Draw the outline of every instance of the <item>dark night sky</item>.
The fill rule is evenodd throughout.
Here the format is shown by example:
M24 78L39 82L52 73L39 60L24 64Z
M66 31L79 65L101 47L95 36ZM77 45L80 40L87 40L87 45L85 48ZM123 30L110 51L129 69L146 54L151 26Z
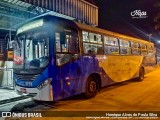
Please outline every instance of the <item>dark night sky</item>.
M153 34L153 38L151 39L158 38L158 34L154 29L155 24L153 20L154 16L157 14L158 10L153 5L155 0L94 0L94 1L99 8L99 27L105 29L120 33L129 35L134 37L138 37L143 39L147 39L150 38L146 35L151 34ZM146 18L140 19L132 18L131 16L131 12L135 11L133 10L137 10L146 11L148 17Z

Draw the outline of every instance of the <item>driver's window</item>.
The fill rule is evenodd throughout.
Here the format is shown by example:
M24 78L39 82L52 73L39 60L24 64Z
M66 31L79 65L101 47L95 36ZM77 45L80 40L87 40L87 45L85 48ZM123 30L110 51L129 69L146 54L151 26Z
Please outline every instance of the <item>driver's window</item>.
M56 48L56 63L59 67L60 66L72 60L77 58L78 56L79 49L78 36L77 32L70 30L70 32L67 31L67 33L64 29L63 34L61 33L63 32L55 32L55 36Z
M56 32L58 33L55 33L55 37L56 47L56 52L61 52L61 48L60 39L60 33Z

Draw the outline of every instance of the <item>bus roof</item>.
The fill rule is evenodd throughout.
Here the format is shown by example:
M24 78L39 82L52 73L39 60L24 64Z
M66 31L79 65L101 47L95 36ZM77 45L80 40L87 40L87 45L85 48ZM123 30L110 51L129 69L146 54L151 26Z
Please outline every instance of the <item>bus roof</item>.
M58 20L62 20L66 21L67 20L68 22L72 23L72 22L76 24L79 29L88 31L95 32L101 34L103 34L113 36L119 38L125 39L131 41L137 42L145 44L150 44L154 45L153 43L146 40L140 39L126 35L121 34L114 32L110 31L95 27L88 25L83 24L78 22L73 21L71 22L71 20L68 20L63 18L57 17L50 15L45 15L43 16L42 16L32 19L21 25L21 27L25 24L30 22L36 19L44 18L48 18L49 17L53 19L53 18L57 18Z
M80 29L89 31L96 32L102 34L108 35L120 38L132 41L141 43L146 44L152 44L154 43L145 40L136 38L129 36L121 34L114 32L113 32L99 28L87 25L81 23L75 22L75 23Z

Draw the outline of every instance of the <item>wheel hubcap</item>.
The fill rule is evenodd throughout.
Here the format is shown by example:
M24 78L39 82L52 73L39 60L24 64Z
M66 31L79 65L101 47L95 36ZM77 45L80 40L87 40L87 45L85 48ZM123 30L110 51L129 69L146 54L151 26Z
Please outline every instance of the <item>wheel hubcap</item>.
M96 85L95 81L91 81L89 88L90 92L95 92L96 90Z

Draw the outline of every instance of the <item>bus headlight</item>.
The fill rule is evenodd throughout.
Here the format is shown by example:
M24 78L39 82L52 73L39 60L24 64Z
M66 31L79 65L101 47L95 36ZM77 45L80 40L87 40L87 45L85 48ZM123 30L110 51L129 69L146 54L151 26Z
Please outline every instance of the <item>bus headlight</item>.
M47 86L49 83L50 85L50 83L52 80L52 78L48 78L48 79L41 83L37 88L40 90Z

